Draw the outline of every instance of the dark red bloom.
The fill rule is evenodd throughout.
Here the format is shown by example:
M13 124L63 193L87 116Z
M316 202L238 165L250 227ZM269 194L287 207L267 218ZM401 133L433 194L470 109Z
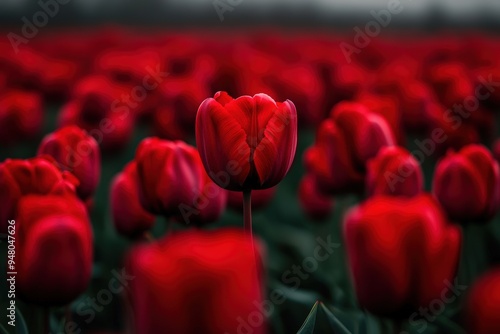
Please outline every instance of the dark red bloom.
M40 131L43 119L43 109L41 97L37 93L17 90L9 90L1 93L0 98L0 141L4 144L13 143L32 138Z
M137 150L135 159L137 163L137 168L139 184L139 197L144 208L154 214L160 214L171 217L176 217L186 223L193 222L199 224L214 221L221 215L225 207L227 195L225 191L211 181L205 171L198 152L195 148L180 141L173 142L159 139L154 137L143 140Z
M293 161L297 142L297 116L295 107L291 101L277 103L271 98L264 94L257 94L253 96L244 96L234 99L224 92L217 92L213 98L208 98L200 105L196 120L196 139L199 152L206 170L210 177L221 187L229 190L238 191L249 189L263 189L272 187L279 183L287 173Z
M30 194L37 194L41 195L50 194L59 194L74 193L75 189L78 185L78 181L75 176L68 172L61 172L54 160L47 156L38 157L26 160L14 159L8 159L0 164L0 198L0 231L6 231L7 220L14 219L18 202L23 196Z
M423 189L423 174L420 165L410 152L401 147L391 146L393 147L385 147L380 150L375 158L369 160L367 165L366 188L368 196L379 195L391 195L412 197L418 195Z
M277 186L271 188L255 190L251 192L251 200L252 210L259 210L267 207L274 197L277 190ZM242 192L238 191L228 191L228 206L233 209L237 211L243 212L243 196Z
M49 195L43 196L29 195L20 200L16 220L16 243L17 247L16 262L17 275L16 282L19 293L24 300L37 304L48 306L68 304L86 289L91 277L93 254L93 239L91 225L84 205L74 195L60 196Z
M124 236L135 237L142 235L146 231L150 229L153 225L155 220L155 216L146 211L140 203L138 192L138 179L136 162L134 160L125 166L124 170L113 179L110 190L110 202L114 226L117 231Z
M71 100L63 106L58 121L60 126L75 125L85 130L97 140L103 150L108 150L120 148L126 145L130 138L135 124L136 117L141 111L142 104L131 96L132 92L131 88L110 80L106 77L96 75L87 77L81 80L76 86L73 91Z
M331 117L323 122L317 132L315 144L308 151L311 169L318 181L318 186L322 192L333 194L352 192L360 192L363 188L367 161L375 156L381 147L394 145L394 136L385 119L371 112L362 104L350 102L341 102L332 110Z
M492 218L497 211L500 203L500 179L499 164L492 156L489 150L482 146L478 145L469 145L457 152L450 152L437 164L433 181L433 193L446 211L450 219L466 223L471 222L476 222L487 221Z
M187 232L180 232L152 244L138 246L129 253L126 268L127 273L135 278L130 281L130 294L134 312L135 332L144 334L169 333L197 334L201 333L216 334L227 332L234 333L247 331L256 334L266 333L265 318L256 306L262 303L263 296L261 274L261 265L255 266L257 255L254 251L250 239L240 231L223 229L214 231L191 230Z
M78 196L84 200L92 196L96 189L99 181L101 169L101 161L100 152L98 144L93 137L89 135L83 130L75 126L69 126L58 130L46 136L41 143L38 150L38 154L47 154L53 157L57 162L59 167L70 172L78 178L79 184L77 191Z
M448 282L453 282L460 256L461 234L459 226L448 224L445 216L437 202L427 195L420 195L413 198L377 196L354 208L347 214L344 224L344 235L347 245L348 259L356 293L360 306L377 315L394 317L405 316L421 307L426 307L434 299L439 299Z
M500 270L496 269L488 272L475 281L468 295L465 306L465 312L464 312L466 327L468 333L483 334L500 333L500 322L497 320L500 313Z

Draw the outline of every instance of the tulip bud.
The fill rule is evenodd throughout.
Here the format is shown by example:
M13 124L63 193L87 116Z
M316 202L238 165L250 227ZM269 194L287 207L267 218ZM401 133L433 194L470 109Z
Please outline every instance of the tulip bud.
M475 281L467 297L464 314L467 332L470 333L481 334L500 333L500 322L497 320L500 313L500 270L496 269L488 272Z
M56 306L68 304L86 289L91 277L93 253L93 242L92 231L85 207L74 195L60 196L48 195L44 196L30 195L20 199L16 221L17 228L16 235L17 255L16 253L17 288L22 299L26 301L45 306Z
M333 209L333 200L331 197L320 192L317 186L317 182L313 174L306 174L300 182L299 187L299 200L301 205L307 216L316 221L325 220L331 213Z
M257 94L253 96L244 96L234 99L224 92L217 92L214 97L206 99L199 107L196 119L196 139L199 152L205 168L209 176L221 187L229 190L238 191L254 189L264 189L272 187L279 183L288 172L295 154L297 142L297 116L294 104L288 100L282 103L277 103L271 98L264 94Z
M252 191L252 199L251 197L252 210L259 210L267 207L274 197L277 189L277 186L265 189L261 189ZM243 196L242 192L236 191L228 191L228 206L234 210L241 212L243 212Z
M147 138L141 142L136 153L137 171L139 186L139 196L142 206L151 213L174 217L187 223L192 222L198 224L215 221L222 213L226 204L227 194L209 179L204 169L198 152L195 148L180 141L173 142L154 138Z
M261 263L256 269L255 263L257 255L249 238L242 231L223 229L215 231L192 230L174 234L155 243L136 246L128 255L126 263L126 273L133 278L130 282L130 295L134 316L135 332L144 334L169 333L202 333L213 334L246 332L256 334L266 334L266 317L260 310L267 310L271 307L263 300Z
M115 177L112 182L110 192L110 201L114 226L120 234L133 238L141 235L152 227L156 218L148 212L141 206L138 193L138 180L136 163L133 161L125 166L124 170Z
M314 146L307 151L310 156L310 168L317 180L319 189L324 193L333 194L363 191L367 161L375 156L381 147L394 145L394 137L385 119L371 112L359 103L347 102L341 102L332 111L330 118L324 121L318 130Z
M144 139L140 144L136 152L135 159L137 163L137 168L139 183L139 197L144 208L154 214L162 214L166 216L176 216L179 212L179 207L181 204L189 206L194 205L200 188L203 182L202 170L197 162L197 158L198 154L195 148L188 145L180 141L172 142L152 137Z
M426 307L435 299L439 299L443 290L447 288L446 284L454 281L460 254L461 235L459 227L448 223L444 214L435 200L429 195L420 195L413 198L381 196L377 196L350 210L346 216L344 223L344 237L346 241L349 265L360 306L379 316L404 317L422 307Z
M28 160L8 159L0 164L0 196L0 233L7 229L7 221L15 217L18 202L22 196L30 194L37 194L41 195L50 194L61 194L74 193L75 189L78 185L78 181L70 172L61 172L55 164L56 163L50 156L40 156Z
M100 153L98 145L94 138L76 126L68 126L46 136L41 143L38 150L38 154L48 154L54 158L62 169L70 171L79 181L79 185L77 189L77 193L80 198L84 200L92 196L96 189L100 178Z
M369 196L380 195L386 195L405 196L410 197L415 196L423 190L423 176L421 168L416 159L406 149L399 147L393 146L391 147L385 147L380 150L376 157L370 160L367 165L366 189Z
M0 142L5 143L13 143L32 138L38 133L41 128L43 115L42 101L40 96L35 93L24 91L11 90L2 93L0 96Z
M451 220L467 223L470 222L482 222L487 221L492 218L497 211L500 203L500 179L498 162L494 160L491 154L485 147L478 145L469 145L457 152L450 152L437 164L433 182L433 193L446 211Z

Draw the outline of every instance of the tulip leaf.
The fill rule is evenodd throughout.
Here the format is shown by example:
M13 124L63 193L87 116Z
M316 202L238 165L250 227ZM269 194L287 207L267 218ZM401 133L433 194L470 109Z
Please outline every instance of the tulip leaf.
M334 333L348 334L352 334L336 316L322 303L319 304L321 308L325 314L332 328Z
M27 334L29 333L27 327L26 322L19 308L16 308L16 317L17 321L16 328L16 333L19 334Z
M316 302L309 313L303 324L299 330L298 330L297 334L313 334L316 324L316 322L318 307L319 302L317 300Z

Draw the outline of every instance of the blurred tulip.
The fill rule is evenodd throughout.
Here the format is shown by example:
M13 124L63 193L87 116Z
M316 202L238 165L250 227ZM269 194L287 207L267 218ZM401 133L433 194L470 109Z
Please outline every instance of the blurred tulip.
M137 163L137 169L139 184L139 197L144 208L154 214L161 214L167 216L176 216L179 212L179 206L182 204L190 206L196 201L198 193L203 181L202 166L197 163L198 153L195 148L180 141L173 142L151 137L143 140L137 149L135 159Z
M224 92L217 92L214 97L206 99L200 106L196 120L196 139L199 152L206 170L210 177L221 187L229 190L238 191L254 189L265 189L277 185L287 173L293 161L297 143L297 116L295 107L291 101L277 103L266 94L257 94L253 96L244 96L234 99Z
M27 91L13 90L8 90L0 93L0 142L3 144L9 144L30 139L37 135L41 128L43 120L43 109L41 97L36 93Z
M493 144L492 151L493 157L498 161L496 162L500 162L500 139L496 139Z
M137 169L139 184L139 198L144 208L152 213L176 218L183 221L187 224L191 222L198 224L208 223L217 220L222 213L226 205L227 196L226 192L211 181L205 171L198 152L195 148L180 141L172 142L152 137L142 141L136 152Z
M58 119L59 126L76 125L85 130L94 137L103 150L109 151L122 148L127 144L131 137L137 116L141 111L142 105L139 100L134 100L131 95L132 89L119 83L111 81L106 77L95 75L84 78L77 84L73 90L71 100L63 106Z
M69 126L60 129L44 137L38 149L38 154L46 154L52 156L57 162L59 167L70 172L78 178L80 184L77 188L77 194L82 200L86 200L93 195L97 187L99 181L101 169L101 159L98 144L93 137L89 135L83 130L75 126Z
M14 219L17 208L18 201L24 196L30 194L37 194L41 195L50 194L59 194L74 193L79 181L70 172L61 172L52 158L48 156L41 156L27 160L13 159L8 159L0 164L0 198L0 231L5 231L7 227L7 220Z
M420 307L425 307L435 299L439 299L442 293L454 279L460 255L461 235L460 228L447 222L444 214L437 203L429 195L422 195L411 198L378 196L354 208L346 215L344 226L344 235L347 245L348 259L356 293L360 306L379 316L397 317L405 317Z
M381 195L390 195L411 197L417 195L423 191L423 174L420 165L410 152L401 147L391 146L393 147L383 147L373 159L369 160L367 165L366 188L368 196Z
M317 182L313 174L306 174L300 182L298 193L300 203L307 216L316 221L324 220L329 217L333 209L333 200L331 197L320 192L317 186Z
M451 220L467 223L488 221L494 216L498 209L500 202L500 183L499 164L494 159L488 149L479 145L470 145L465 147L458 152L450 152L437 164L433 181L433 193L446 211Z
M257 210L265 208L273 199L277 189L277 186L265 189L261 189L252 191L252 199L251 197L252 210ZM238 191L228 191L228 206L234 210L241 212L243 211L243 196L242 192Z
M249 238L240 231L223 229L215 231L192 230L175 234L161 240L156 243L138 246L129 253L126 263L126 272L135 278L130 283L130 295L134 312L135 332L143 334L154 333L212 334L245 332L257 334L266 333L266 320L259 307L264 306L261 275L262 271L261 264L256 268L254 264L257 257Z
M495 269L488 272L475 281L468 295L465 306L464 312L466 327L468 333L483 334L500 333L500 322L497 320L500 313L500 269Z
M311 169L317 179L318 185L321 191L327 194L337 194L351 192L359 192L363 189L366 169L366 164L368 160L376 156L380 148L394 145L394 136L385 119L371 112L361 104L350 102L341 102L332 111L330 118L323 122L317 132L315 144L307 152L310 161Z
M110 201L114 227L122 235L134 238L140 236L154 226L155 216L148 212L141 206L138 193L138 179L136 162L132 161L112 180L110 191Z
M16 221L17 228L16 235L16 243L17 247L16 262L17 275L16 282L19 294L23 300L33 303L46 306L58 306L68 304L86 290L91 278L93 255L93 239L91 225L84 205L74 195L60 196L49 195L43 196L30 195L20 199Z

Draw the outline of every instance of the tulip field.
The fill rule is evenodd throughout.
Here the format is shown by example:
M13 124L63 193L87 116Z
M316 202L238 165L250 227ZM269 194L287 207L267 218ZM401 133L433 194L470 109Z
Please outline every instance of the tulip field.
M45 32L24 46L0 39L0 333L181 334L439 334L500 334L500 38L481 33L389 36L372 40L366 48L349 48L347 37L338 32L250 31L153 31L113 27Z

